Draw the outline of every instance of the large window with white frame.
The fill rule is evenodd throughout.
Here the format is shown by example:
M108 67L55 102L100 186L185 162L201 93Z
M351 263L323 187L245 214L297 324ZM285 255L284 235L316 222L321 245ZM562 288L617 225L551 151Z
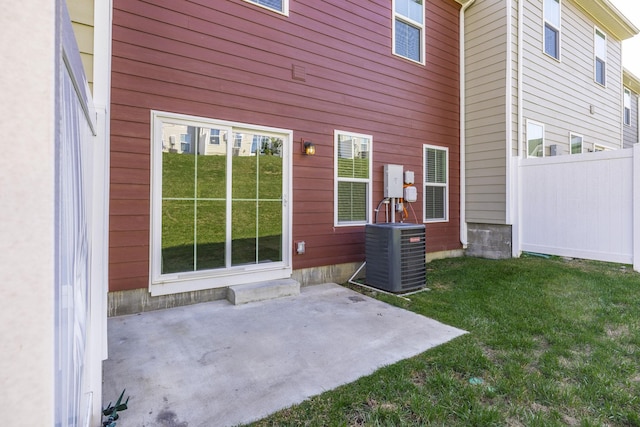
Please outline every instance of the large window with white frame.
M425 61L425 9L423 0L393 0L393 53L424 65Z
M150 288L153 295L190 291L286 277L290 276L290 205L287 201L290 193L290 159L288 147L292 132L287 130L153 111L152 115L151 244L151 279ZM252 145L257 139L261 143L254 149Z
M606 87L607 52L607 45L606 34L594 26L594 78L597 83Z
M527 148L526 146L527 157L545 157L545 147L544 134L545 130L544 125L533 121L527 120L526 125L526 140Z
M289 12L289 0L244 0L256 4L263 7L280 13L288 16Z
M624 88L623 103L623 121L624 125L630 126L631 124L631 92L628 88Z
M579 154L583 153L583 136L575 133L570 133L570 154Z
M372 136L357 133L335 130L334 135L334 169L335 173L334 188L334 224L338 226L363 225L371 222L371 197L372 145Z
M560 49L561 27L561 0L544 0L544 25L543 29L544 47L544 52L548 55L560 61Z
M448 185L449 181L448 164L448 148L429 145L424 144L423 149L424 181L424 216L423 220L426 222L441 222L448 221Z

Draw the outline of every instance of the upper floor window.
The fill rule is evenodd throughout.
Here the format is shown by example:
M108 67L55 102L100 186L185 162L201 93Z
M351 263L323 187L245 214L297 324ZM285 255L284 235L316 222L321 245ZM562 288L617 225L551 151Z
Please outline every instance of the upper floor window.
M606 36L603 32L596 28L595 27L594 38L594 52L595 62L594 66L595 70L595 81L603 86L606 85L606 73L607 51L607 45Z
M283 14L288 16L289 10L289 0L245 0L247 1Z
M424 222L444 221L448 221L448 169L447 165L448 159L448 149L429 145L424 145L424 197Z
M393 0L394 17L393 30L393 53L411 60L424 64L425 62L425 45L424 4L423 0Z
M363 225L370 222L371 179L372 161L372 136L335 130L335 164L334 168L336 176L334 192L335 220L335 225Z
M583 151L583 136L578 134L570 133L570 153L573 154L581 154Z
M624 89L624 102L623 121L624 125L630 125L631 123L631 93L629 89L625 88Z
M530 157L544 157L544 152L545 148L544 143L544 125L531 121L527 121L526 128L527 156Z
M544 0L544 52L548 55L556 59L560 60L560 39L561 17L561 7L560 0Z

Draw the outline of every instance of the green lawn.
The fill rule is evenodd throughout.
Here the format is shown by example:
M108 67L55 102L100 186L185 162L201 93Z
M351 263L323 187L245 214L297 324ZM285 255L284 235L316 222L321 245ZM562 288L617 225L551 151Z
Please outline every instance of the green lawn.
M380 299L466 330L470 333L418 356L381 369L372 375L318 396L254 424L258 426L422 426L640 426L640 276L628 266L554 258L525 257L518 259L497 261L468 258L441 260L428 264L428 285L431 291L411 296L411 302L379 294Z

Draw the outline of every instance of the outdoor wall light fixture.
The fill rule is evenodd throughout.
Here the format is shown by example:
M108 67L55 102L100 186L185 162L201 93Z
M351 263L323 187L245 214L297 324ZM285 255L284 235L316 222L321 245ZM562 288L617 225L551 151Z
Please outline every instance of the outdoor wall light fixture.
M316 149L314 144L310 141L306 141L303 139L301 140L302 144L302 150L305 155L309 155L310 156L315 155Z

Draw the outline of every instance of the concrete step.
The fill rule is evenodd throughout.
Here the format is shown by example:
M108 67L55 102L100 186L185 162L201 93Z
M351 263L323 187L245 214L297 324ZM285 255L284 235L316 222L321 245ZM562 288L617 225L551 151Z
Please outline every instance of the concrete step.
M240 285L230 286L227 290L227 298L232 304L236 305L265 300L289 296L295 296L300 294L300 284L297 280L291 279L281 279Z

